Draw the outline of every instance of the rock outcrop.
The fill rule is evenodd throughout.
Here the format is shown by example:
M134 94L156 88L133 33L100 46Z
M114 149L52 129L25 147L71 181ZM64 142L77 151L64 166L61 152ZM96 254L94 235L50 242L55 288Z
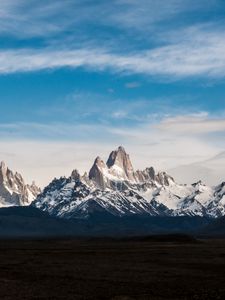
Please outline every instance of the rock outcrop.
M6 165L3 161L0 164L0 207L15 206L22 206L29 205L37 196L41 191L40 188L38 188L34 182L30 185L26 184L22 176L17 172L13 173Z

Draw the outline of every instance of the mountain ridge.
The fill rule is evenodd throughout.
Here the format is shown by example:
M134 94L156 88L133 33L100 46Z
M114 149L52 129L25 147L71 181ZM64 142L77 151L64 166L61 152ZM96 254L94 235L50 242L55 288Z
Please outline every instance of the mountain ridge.
M173 178L165 172L156 172L153 167L149 167L144 170L139 170L135 171L129 156L122 146L111 152L106 163L98 156L95 160L88 174L80 175L78 171L74 170L69 178L63 177L58 179L54 179L43 191L32 204L39 209L46 211L52 215L63 218L88 218L96 211L121 217L125 216L134 215L167 216L196 216L219 217L225 215L225 184L221 183L215 187L209 187L205 185L200 181L191 185L181 184L177 184Z
M17 206L26 206L31 204L31 203L37 196L41 191L41 189L40 188L36 186L35 181L34 183L33 181L31 185L25 183L24 179L20 173L11 171L3 161L0 164L0 207Z

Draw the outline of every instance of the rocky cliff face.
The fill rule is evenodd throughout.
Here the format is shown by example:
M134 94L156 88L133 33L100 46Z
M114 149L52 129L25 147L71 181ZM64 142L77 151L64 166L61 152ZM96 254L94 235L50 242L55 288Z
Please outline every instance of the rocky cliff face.
M153 167L147 168L142 171L139 170L135 172L134 170L129 156L126 152L124 148L120 146L118 149L111 152L108 159L106 163L99 157L96 158L94 163L89 173L89 179L95 182L98 187L103 190L108 188L112 189L123 190L129 186L133 184L141 184L152 181L159 184L168 186L170 182L174 182L173 178L164 172L160 172L156 173Z
M133 167L128 154L126 153L124 148L120 146L117 150L111 152L107 161L107 163L106 163L109 169L109 171L112 175L122 179L125 180L133 182L135 181L135 176Z
M89 173L82 176L75 170L69 178L63 177L59 179L55 179L37 198L32 205L49 213L55 216L67 218L86 218L94 213L109 214L117 216L142 215L146 214L153 216L200 216L217 217L225 214L225 184L223 183L215 187L210 187L206 186L200 181L192 185L185 185L177 184L172 177L164 172L156 172L152 166L143 170L134 171L132 164L128 155L121 146L118 149L111 152L106 163L99 157L97 157Z
M89 173L89 179L94 181L97 185L97 186L103 190L108 186L111 186L107 177L108 173L108 170L106 165L103 160L99 157L98 156L95 160L93 165Z
M24 180L20 174L16 172L17 173L14 173L8 168L4 162L0 162L0 207L27 205L29 205L37 196L41 191L35 184L34 181L31 185L25 184Z

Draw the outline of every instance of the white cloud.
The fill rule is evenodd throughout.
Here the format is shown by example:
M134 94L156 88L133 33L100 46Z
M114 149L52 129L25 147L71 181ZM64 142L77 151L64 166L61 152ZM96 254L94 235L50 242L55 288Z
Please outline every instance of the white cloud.
M137 30L143 34L149 34L149 31L153 32L156 26L163 22L168 21L172 19L185 13L201 10L201 12L205 11L210 10L215 6L219 4L218 0L208 0L206 4L204 0L194 1L196 0L166 0L168 1L162 0L138 0L140 1L132 0L117 0L116 2L120 7L117 12L113 14L107 19L117 26L132 30Z
M82 67L89 68L99 71L108 70L115 72L122 72L143 74L149 76L164 76L170 79L195 76L210 77L225 77L225 27L218 23L200 24L188 27L168 28L165 24L156 31L156 35L151 34L154 43L147 47L149 38L145 36L152 24L158 26L160 21L165 21L175 16L180 16L181 12L210 9L221 2L217 0L207 1L207 5L202 1L186 0L182 1L172 0L164 1L144 0L138 1L116 0L109 4L104 1L86 4L81 0L49 1L42 2L35 0L30 1L20 0L2 0L0 10L0 34L11 35L28 39L37 36L46 36L45 47L35 48L0 49L0 74L5 74L17 72L26 72L67 67L74 68ZM136 34L122 35L125 40L123 44L120 38L103 31L104 25L121 28L133 32L133 28L140 29L144 32L139 34L141 47L135 43L129 43L136 39ZM86 26L92 23L99 26L101 34L91 35ZM135 87L133 83L128 83L127 87ZM80 48L75 48L71 45L80 45ZM63 50L61 44L65 44L65 48Z
M108 70L115 72L135 73L153 76L163 76L174 79L193 76L212 77L225 77L225 27L218 23L199 24L188 27L181 26L175 30L164 25L157 30L157 35L150 34L155 43L149 44L145 33L139 33L140 45L136 40L136 34L132 33L133 28L147 32L153 23L158 26L159 21L165 21L183 12L213 7L220 2L216 0L208 1L206 6L205 1L186 0L182 1L173 0L165 1L144 0L138 1L114 0L111 4L101 1L86 4L81 0L49 1L42 2L35 0L28 1L22 0L2 0L0 10L0 34L11 35L21 38L26 38L26 41L35 36L46 36L45 42L40 46L36 48L31 39L31 48L0 49L0 74L5 74L17 72L26 72L67 67L72 68L84 67L99 71ZM114 35L104 31L104 25L122 28L129 31L129 35L122 34L124 42L122 43L118 35L116 40ZM92 24L99 26L100 34L92 35L87 29L87 25ZM133 83L128 83L127 88L136 87ZM61 44L66 45L63 49ZM76 48L78 44L81 48Z
M110 47L93 48L88 46L82 49L61 49L57 50L51 47L35 49L0 50L0 73L3 74L18 72L26 72L47 69L64 68L62 67L76 68L80 67L89 68L98 71L110 70L116 72L135 73L154 76L163 76L172 79L177 79L187 77L225 77L225 30L207 32L203 29L199 28L194 31L190 31L188 38L178 38L164 46L153 48L150 50L145 50L124 54L113 51Z
M174 0L144 0L134 1L128 0L98 1L94 1L70 0L57 0L53 1L49 0L42 1L34 0L1 0L0 15L0 32L19 37L24 37L47 36L57 34L72 28L75 29L78 23L80 28L83 24L88 22L94 25L105 25L121 29L132 30L136 29L145 32L161 21L169 20L183 12L193 11L198 9L205 10L214 6L219 0L208 0L206 5L204 0L195 1L193 0L184 0L180 1Z
M14 36L20 38L29 38L36 37L53 35L61 32L65 30L72 22L73 24L73 19L68 17L69 9L72 3L70 0L58 1L50 1L46 0L45 2L41 1L33 0L28 1L24 0L1 0L0 15L0 34ZM76 5L78 1L73 1L74 5Z
M140 87L141 84L138 82L129 82L125 84L125 87L129 89L132 89Z
M207 114L201 113L203 114L195 115L179 116L171 118L167 118L164 120L156 127L160 129L160 130L172 132L176 134L185 134L192 135L207 134L213 132L225 132L225 119L212 119L207 117Z
M118 110L112 113L112 117L116 119L123 119L127 117L127 112L126 111Z

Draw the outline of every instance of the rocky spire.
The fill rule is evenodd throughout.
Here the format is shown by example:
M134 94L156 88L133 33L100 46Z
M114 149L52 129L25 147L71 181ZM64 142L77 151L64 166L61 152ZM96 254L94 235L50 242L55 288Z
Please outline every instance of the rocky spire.
M124 148L121 145L118 149L111 152L108 159L106 164L107 164L108 167L114 175L119 175L130 181L135 181L134 172L134 170L129 156L126 152Z
M143 183L147 181L155 180L156 176L155 171L153 167L149 167L151 168L146 168L145 170L141 171L142 170L137 170L135 173L135 177L137 182Z
M173 177L172 177L165 172L160 172L155 176L155 180L160 184L164 186L169 186L171 182L175 182L174 181Z
M7 173L8 169L4 161L3 160L0 164L0 184L1 184L6 181L7 181Z
M95 160L93 165L89 172L89 179L90 179L96 182L97 185L103 190L105 189L106 185L105 179L104 176L104 171L106 170L107 173L107 167L104 161L99 157L98 156Z
M0 169L6 169L7 168L5 163L6 162L2 161L0 163Z

